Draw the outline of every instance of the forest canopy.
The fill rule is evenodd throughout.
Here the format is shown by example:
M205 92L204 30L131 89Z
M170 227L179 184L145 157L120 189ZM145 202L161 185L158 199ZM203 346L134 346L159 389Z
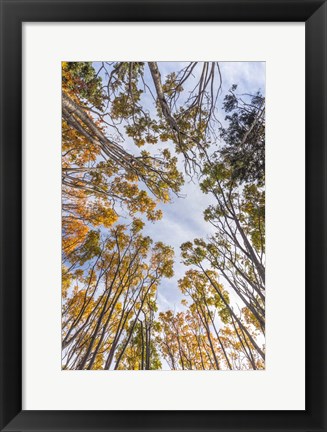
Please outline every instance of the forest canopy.
M70 370L256 370L265 368L265 96L261 88L240 91L237 82L226 88L227 73L220 62L159 63L155 62L62 62L62 368ZM192 230L196 217L186 210L189 199L199 208L202 230ZM178 222L173 229L164 218L171 213ZM191 233L178 245L179 230ZM174 302L160 300L169 296Z

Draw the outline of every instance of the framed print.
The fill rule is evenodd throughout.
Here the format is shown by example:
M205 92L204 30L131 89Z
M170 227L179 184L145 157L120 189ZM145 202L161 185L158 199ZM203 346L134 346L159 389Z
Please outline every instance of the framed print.
M174 2L6 1L2 1L2 91L1 322L1 430L29 430L257 430L325 430L326 381L325 292L326 3L322 1L242 1Z

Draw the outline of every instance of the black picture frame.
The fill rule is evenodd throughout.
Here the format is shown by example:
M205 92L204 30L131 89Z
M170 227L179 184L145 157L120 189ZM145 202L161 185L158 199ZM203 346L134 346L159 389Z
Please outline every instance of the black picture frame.
M327 431L326 413L327 409L326 389L327 375L326 337L327 331L326 274L326 112L327 54L326 49L327 19L327 3L321 0L136 0L65 0L1 0L1 215L1 269L0 412L0 429L4 431L161 431ZM305 22L306 68L306 282L306 411L177 411L141 411L22 411L22 133L21 117L22 107L22 22L67 22L71 21L95 22L102 21L198 21ZM285 366L290 367L291 361Z

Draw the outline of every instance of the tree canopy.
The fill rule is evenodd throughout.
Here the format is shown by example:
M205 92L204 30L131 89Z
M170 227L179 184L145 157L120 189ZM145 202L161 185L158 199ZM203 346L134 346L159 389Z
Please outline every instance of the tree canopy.
M144 370L169 368L175 370L223 370L264 369L265 358L265 98L259 91L254 94L238 94L234 84L226 95L222 90L223 76L218 62L194 62L172 65L169 72L162 72L162 64L155 62L62 62L62 369ZM210 196L212 204L202 210L204 220L212 229L213 234L202 238L192 238L179 246L185 273L175 284L182 298L179 308L160 309L158 297L167 279L174 280L175 251L173 247L146 234L149 224L154 226L163 217L163 204L169 207L176 200L183 199L183 185L190 180L197 185L202 194Z

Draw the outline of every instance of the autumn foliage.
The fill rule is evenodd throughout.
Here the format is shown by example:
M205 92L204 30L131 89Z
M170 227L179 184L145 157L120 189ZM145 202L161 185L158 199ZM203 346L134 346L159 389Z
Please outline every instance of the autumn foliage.
M265 224L264 149L265 140L264 97L259 93L240 98L235 85L218 107L222 78L218 62L187 63L182 69L163 75L157 62L106 62L93 64L89 62L62 62L62 369L140 370L169 369L176 370L230 370L263 369L265 365ZM204 220L214 228L214 234L205 238L191 238L180 246L185 273L175 286L183 298L177 310L159 308L158 295L165 279L173 280L175 256L173 247L146 236L146 224L154 224L164 216L159 206L181 198L184 181L196 181L202 193L211 196L214 204L203 210ZM217 117L218 110L223 110L227 116L223 125Z

